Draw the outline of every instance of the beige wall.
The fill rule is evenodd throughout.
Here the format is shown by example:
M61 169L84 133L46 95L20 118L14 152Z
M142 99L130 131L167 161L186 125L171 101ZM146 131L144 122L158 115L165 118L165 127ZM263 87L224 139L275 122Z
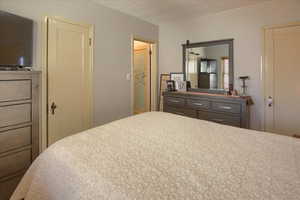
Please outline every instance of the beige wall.
M248 75L252 78L248 82L249 88L248 93L253 97L255 105L252 108L251 123L251 127L259 130L262 126L262 121L261 117L263 110L261 75L262 37L262 27L269 25L282 24L296 21L300 21L300 0L275 0L251 6L232 10L191 20L162 24L160 27L160 72L182 71L182 50L181 45L188 39L192 42L206 41L223 39L234 38L235 87L240 90L240 83L237 76Z
M41 50L42 40L42 22L45 16L57 16L77 22L91 24L95 25L94 73L94 119L95 125L99 125L130 115L131 111L130 102L130 81L126 80L126 74L130 72L131 68L131 35L153 41L158 41L158 26L146 22L131 16L123 14L119 12L99 5L89 0L0 0L0 9L6 11L33 19L35 22L34 67L37 69L42 69L42 54Z

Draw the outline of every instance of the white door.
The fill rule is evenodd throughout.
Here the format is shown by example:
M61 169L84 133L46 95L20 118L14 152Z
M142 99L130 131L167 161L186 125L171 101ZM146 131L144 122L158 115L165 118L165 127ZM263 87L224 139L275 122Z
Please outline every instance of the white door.
M148 43L145 48L134 50L134 71L133 75L134 81L134 113L136 114L145 112L150 111L150 58L150 48Z
M50 18L48 22L48 146L63 138L90 128L92 122L91 99L91 78L92 72L90 34L90 27L66 22L58 19Z
M289 26L269 28L265 30L265 64L266 68L265 77L265 125L266 131L292 136L296 135L300 135L300 120L299 116L300 112L300 40L300 24L289 25Z

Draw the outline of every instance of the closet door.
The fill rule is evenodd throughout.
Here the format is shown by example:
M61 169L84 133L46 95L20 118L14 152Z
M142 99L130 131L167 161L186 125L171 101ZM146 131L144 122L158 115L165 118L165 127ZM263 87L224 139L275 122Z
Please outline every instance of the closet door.
M292 136L296 135L300 135L300 123L299 119L300 107L300 35L300 24L291 25L278 27L268 28L265 31L265 110L265 125L266 131Z
M92 122L91 97L91 75L92 77L91 60L90 26L88 26L71 23L58 19L50 18L48 24L48 145L49 145L67 136L69 136L85 130L91 127Z

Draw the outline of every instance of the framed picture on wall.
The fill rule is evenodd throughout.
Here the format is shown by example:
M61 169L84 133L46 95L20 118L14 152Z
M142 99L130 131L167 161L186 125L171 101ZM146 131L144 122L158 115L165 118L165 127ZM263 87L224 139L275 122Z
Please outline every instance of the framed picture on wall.
M170 74L161 74L160 77L160 90L159 105L159 111L163 111L163 95L162 97L163 92L168 90L167 81L170 80Z

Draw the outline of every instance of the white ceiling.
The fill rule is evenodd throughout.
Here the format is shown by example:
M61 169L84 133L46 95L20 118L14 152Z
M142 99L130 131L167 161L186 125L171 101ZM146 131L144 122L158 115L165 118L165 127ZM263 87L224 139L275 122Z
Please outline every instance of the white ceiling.
M177 20L215 13L220 12L231 9L247 6L263 2L269 0L92 0L103 5L140 18L153 23L158 24L165 21Z

